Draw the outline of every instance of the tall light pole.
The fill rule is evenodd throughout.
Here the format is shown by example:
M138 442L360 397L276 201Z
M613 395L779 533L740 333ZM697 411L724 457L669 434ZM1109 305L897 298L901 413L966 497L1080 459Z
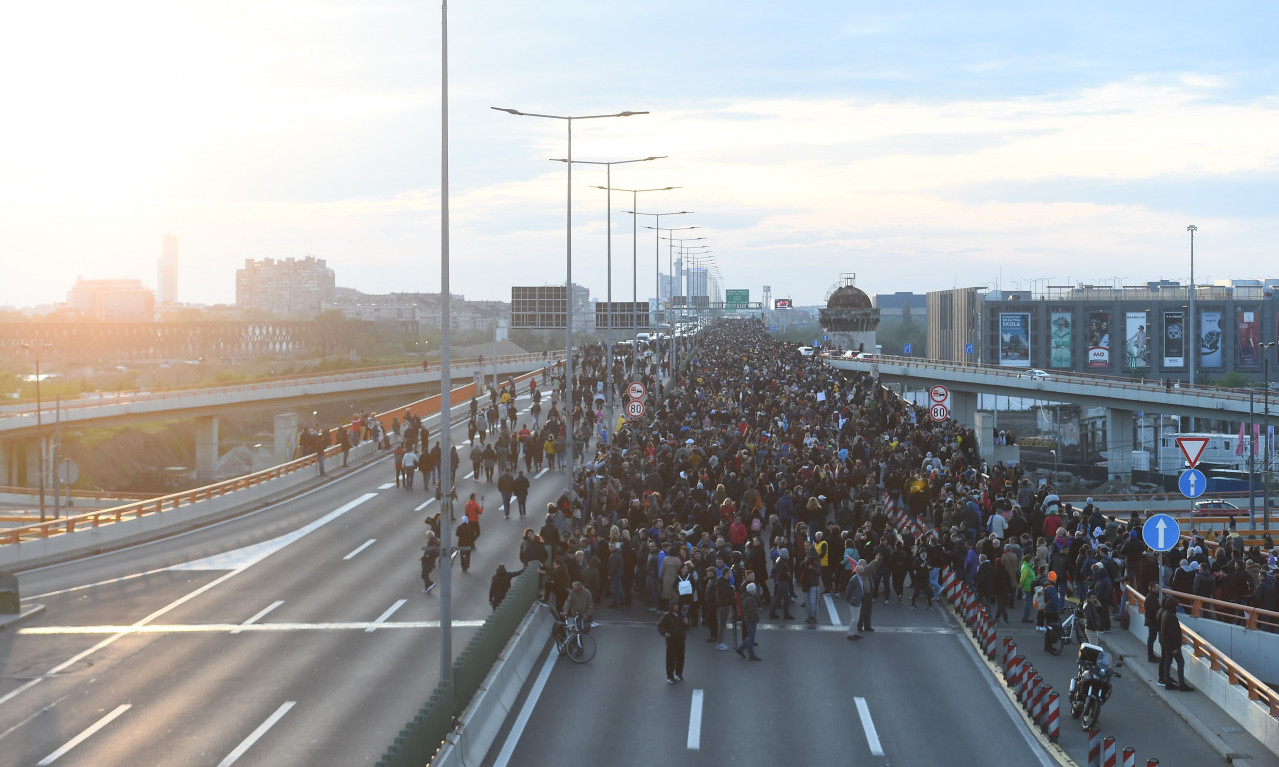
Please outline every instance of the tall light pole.
M454 707L451 638L452 623L451 610L451 553L453 529L453 495L451 463L451 365L450 249L448 119L448 93L447 0L442 1L441 50L441 266L441 412L439 444L441 451L440 481L441 503L441 544L440 621L441 625L440 676L448 691L450 711Z
M51 348L52 344L38 344L34 342L22 342L20 345L22 349L31 351L35 361L35 377L37 428L36 432L37 454L37 464L39 484L39 505L41 522L46 521L45 485L45 447L43 442L42 423L42 410L40 360L40 351Z
M660 216L692 213L686 210L674 213L666 214L642 214L658 216L655 226L645 228L655 230L655 261L660 262L660 242L663 231L668 232L681 231L701 228L695 225L680 227L660 228ZM676 375L676 348L677 342L675 333L674 323L671 323L671 335L668 345L668 372L672 375ZM668 243L668 277L673 288L681 283L675 277L673 267L673 243ZM673 302L673 293L668 298L668 308L665 316L669 319L671 315L671 306ZM660 287L659 285L658 294L660 305ZM655 273L658 268L655 262Z
M1263 480L1264 484L1263 513L1263 526L1265 531L1269 532L1270 488L1270 462L1272 435L1270 431L1271 427L1269 397L1270 380L1269 375L1269 358L1271 350L1279 341L1273 341L1260 344L1263 357L1263 376L1264 388L1263 393L1264 429L1266 436L1263 454Z
M633 282L632 313L638 301L637 255L638 251L637 230L638 213L633 209L637 206L637 193L660 191L668 191L683 188L676 186L669 186L662 188L638 189L614 189L615 191L632 192L632 210L623 212L631 214L633 223ZM637 348L638 320L633 313L632 322L632 358L631 363L632 381L638 375L637 358ZM657 264L655 260L655 300L660 303L660 288ZM654 312L652 326L657 326L656 312ZM660 214L648 214L657 216L660 225Z
M659 234L663 229L658 229L658 239L668 239L668 269L674 278L673 253L676 241L680 243L682 258L683 258L684 241L703 240L707 238L703 237L687 238L681 239L668 236L664 238ZM684 294L684 271L681 267L681 272L675 283L680 292L682 303L679 316L683 317L687 315L687 300ZM672 342L671 357L671 370L677 381L678 359L677 344ZM699 228L695 226L687 226L664 229L669 232Z
M1189 315L1187 325L1188 337L1191 341L1188 347L1189 355L1189 385L1194 386L1196 382L1195 363L1196 354L1199 348L1200 339L1194 331L1196 326L1194 315L1196 291L1194 273L1194 236L1197 228L1194 224L1187 226L1187 230L1190 234L1190 276Z
M606 223L607 280L606 301L607 305L606 318L607 337L606 348L606 382L607 422L604 427L609 435L613 434L614 406L615 399L613 373L613 318L615 310L612 299L612 275L611 244L612 240L611 219L611 166L619 164L626 164L664 159L666 156L650 156L645 158L617 161L590 161L561 158L552 160L569 164L601 165L606 167L606 187L592 187L606 189Z
M574 467L572 409L573 405L572 388L573 355L572 338L572 316L573 296L571 245L572 217L572 120L624 117L645 114L649 112L624 111L612 114L576 116L568 116L528 113L509 108L491 108L514 115L563 120L567 127L567 155L566 159L567 177L566 272L566 328L565 397L568 427L566 431L566 454L567 470L565 480L566 493L572 494L573 488L573 471Z
M691 214L691 211L685 211L654 213L633 211L626 211L634 216L644 215L655 217L655 227L644 227L655 230L655 259L654 263L655 285L655 293L657 304L653 319L654 325L661 324L660 283L660 234L662 230L660 223L662 216L671 215ZM688 228L698 228L696 227L684 227Z

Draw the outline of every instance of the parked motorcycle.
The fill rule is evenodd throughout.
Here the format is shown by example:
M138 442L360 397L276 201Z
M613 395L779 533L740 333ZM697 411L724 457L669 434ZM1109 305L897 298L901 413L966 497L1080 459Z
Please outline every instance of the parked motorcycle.
M1099 646L1084 642L1079 647L1077 672L1069 685L1068 699L1070 703L1072 718L1082 718L1082 726L1086 731L1095 728L1103 705L1110 696L1112 688L1111 679L1122 677L1115 669L1121 666L1121 661L1112 665L1110 655Z

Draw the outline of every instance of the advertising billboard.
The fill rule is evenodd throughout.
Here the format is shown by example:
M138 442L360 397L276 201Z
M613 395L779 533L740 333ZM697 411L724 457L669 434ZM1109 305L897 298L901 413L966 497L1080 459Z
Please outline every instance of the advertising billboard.
M1184 312L1163 312L1163 339L1162 368L1180 368L1185 367L1185 333Z
M792 308L792 299L788 298L779 298L774 300L774 309L788 309Z
M1128 311L1125 316L1126 320L1125 339L1125 367L1130 370L1148 368L1149 362L1148 320L1146 311Z
M1088 348L1088 368L1110 368L1110 316L1108 311L1092 311L1087 314L1088 328L1087 344Z
M1199 337L1199 368L1220 368L1222 364L1222 333L1221 328L1222 312L1218 310L1202 310Z
M1072 316L1067 312L1053 312L1050 316L1050 326L1051 332L1050 341L1051 345L1050 360L1050 367L1059 368L1071 368L1073 363L1072 346L1073 339Z
M1237 363L1238 367L1257 368L1260 364L1260 329L1259 322L1260 316L1258 311L1239 309L1238 314L1238 320L1237 324L1238 340Z
M999 362L1000 366L1030 367L1030 356L1029 335L1030 315L1026 313L1003 312L999 314Z

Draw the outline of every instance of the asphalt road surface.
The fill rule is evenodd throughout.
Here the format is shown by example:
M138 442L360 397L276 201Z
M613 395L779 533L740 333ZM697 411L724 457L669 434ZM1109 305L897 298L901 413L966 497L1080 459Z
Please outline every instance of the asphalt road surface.
M439 509L432 490L395 488L390 456L331 475L300 494L252 514L167 540L23 574L22 587L29 600L48 606L44 614L0 633L0 765L372 765L429 696L439 678L439 590L425 596L418 572L425 517ZM518 569L518 539L525 525L517 518L503 520L496 487L473 482L465 448L458 476L459 498L475 490L488 496L469 575L454 564L455 656L488 614L488 580L499 562ZM529 510L541 509L563 489L563 474L551 472L533 482Z

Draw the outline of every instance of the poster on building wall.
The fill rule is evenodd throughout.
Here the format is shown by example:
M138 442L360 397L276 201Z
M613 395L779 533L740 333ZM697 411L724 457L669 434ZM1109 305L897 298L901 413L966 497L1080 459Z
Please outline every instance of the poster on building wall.
M1184 312L1163 312L1163 353L1162 368L1181 368L1185 366Z
M1201 314L1199 345L1199 368L1220 368L1222 364L1222 335L1221 328L1222 312L1215 310L1203 310Z
M1247 310L1239 309L1237 322L1238 342L1237 363L1238 367L1255 368L1260 365L1260 351L1259 344L1260 340L1259 313L1253 310Z
M1050 316L1051 347L1050 360L1050 366L1056 368L1072 368L1072 315L1067 312L1053 312Z
M1125 344L1125 366L1128 370L1149 368L1148 320L1146 311L1128 311L1126 315Z
M999 364L1003 366L1030 367L1029 329L1030 319L1029 313L1016 313L1006 312L999 315L1000 338L999 343Z
M1088 323L1088 368L1110 368L1110 339L1109 312L1103 311L1094 311L1087 314Z

